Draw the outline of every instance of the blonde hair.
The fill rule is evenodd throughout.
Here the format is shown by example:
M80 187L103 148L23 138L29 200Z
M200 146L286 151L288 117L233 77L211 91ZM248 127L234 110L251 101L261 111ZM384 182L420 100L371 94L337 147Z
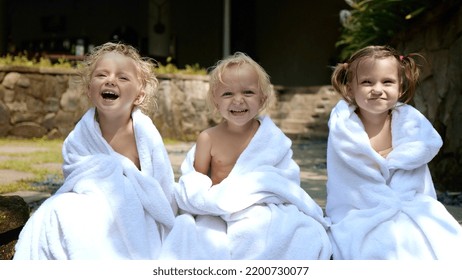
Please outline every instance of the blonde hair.
M138 77L142 85L142 88L145 93L145 97L142 103L138 105L144 113L149 114L155 105L155 95L159 84L154 71L156 64L153 59L145 57L141 57L137 49L130 45L121 43L115 43L109 42L94 48L92 52L87 55L84 60L79 66L79 74L81 81L83 90L88 89L91 81L91 77L96 64L103 55L113 52L118 53L130 58L134 61L138 71Z
M418 54L410 54L406 56L400 54L394 49L388 46L368 46L354 53L346 62L337 64L334 69L331 79L332 86L349 104L356 105L354 98L348 94L348 84L351 83L356 76L357 70L362 61L368 58L377 59L381 59L390 57L394 57L398 63L398 73L400 80L400 85L401 95L398 101L404 103L410 102L414 97L420 74L420 71L413 56L422 56Z
M260 65L247 55L241 52L237 52L232 55L222 60L218 61L216 65L211 68L212 69L209 74L209 89L207 95L207 102L211 110L215 112L216 110L216 106L213 101L213 97L216 90L219 85L224 83L222 79L223 74L229 67L237 65L238 67L245 64L251 66L257 74L258 78L258 84L259 88L263 95L264 100L259 112L261 113L270 108L270 107L274 101L274 94L269 75L266 72Z

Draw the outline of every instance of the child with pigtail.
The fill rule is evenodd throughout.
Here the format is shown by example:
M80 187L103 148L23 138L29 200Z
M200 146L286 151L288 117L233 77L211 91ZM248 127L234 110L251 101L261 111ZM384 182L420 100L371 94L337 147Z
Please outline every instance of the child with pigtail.
M368 46L356 52L344 63L340 63L335 67L331 78L333 87L343 98L332 111L329 121L329 133L327 155L327 170L328 174L327 189L326 215L330 223L329 234L333 247L333 259L384 259L388 260L419 259L459 259L462 251L462 228L437 199L428 164L438 152L442 144L441 137L428 120L416 109L408 104L414 96L419 78L419 68L415 60L418 55L404 56L388 46Z

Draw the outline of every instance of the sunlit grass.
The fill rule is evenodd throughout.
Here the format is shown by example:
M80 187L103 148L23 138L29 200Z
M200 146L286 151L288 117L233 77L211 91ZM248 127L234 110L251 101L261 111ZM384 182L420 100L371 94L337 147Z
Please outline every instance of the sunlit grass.
M61 139L55 139L49 140L51 139L37 138L32 139L14 138L0 138L0 147L7 145L12 146L31 146L38 147L55 148L62 145L63 140Z
M163 138L163 141L165 145L171 145L181 143L181 141L169 138Z
M51 180L55 183L63 180L62 170L59 168L63 161L61 152L63 141L62 139L51 140L43 139L22 139L0 138L0 170L13 170L30 174L33 174L33 178L25 180L20 180L12 183L0 184L0 194L19 191L32 190L36 190L40 191L46 188L47 182ZM180 143L180 141L168 138L164 138L164 144L169 145ZM50 165L55 166L50 169Z
M50 168L49 164L56 164L58 167L62 162L62 154L61 156L62 139L53 140L39 139L22 139L0 138L0 170L13 170L28 173L33 175L31 179L17 181L12 183L8 183L0 185L0 193L4 193L25 190L36 190L40 187L40 183L50 178L62 179L62 174L60 168ZM26 150L32 147L32 150Z
M62 156L62 139L51 140L43 139L22 139L0 138L0 170L13 170L33 174L33 178L25 180L20 180L12 183L0 184L0 194L4 193L28 190L41 190L44 188L42 183L48 180L59 181L63 179L62 171L55 166L52 169L49 164L61 165L63 161ZM166 145L179 143L179 141L174 139L164 138L164 142Z

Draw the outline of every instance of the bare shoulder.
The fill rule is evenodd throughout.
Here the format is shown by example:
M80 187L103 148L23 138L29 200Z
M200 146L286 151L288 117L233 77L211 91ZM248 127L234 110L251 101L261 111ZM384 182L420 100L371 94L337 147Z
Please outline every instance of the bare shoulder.
M199 133L199 134L196 140L197 144L207 143L211 143L211 139L213 134L213 130L212 128L208 128Z
M216 138L223 134L223 129L221 125L219 123L219 125L208 128L202 131L199 135L197 139L197 141L205 141L212 142L214 138Z
M201 132L198 136L196 143L195 153L194 166L195 170L206 175L208 175L210 168L211 161L212 141L211 129L210 128Z
M216 135L215 128L216 127L212 127L204 130L199 134L196 140L196 152L203 153L210 153L212 146L214 135Z

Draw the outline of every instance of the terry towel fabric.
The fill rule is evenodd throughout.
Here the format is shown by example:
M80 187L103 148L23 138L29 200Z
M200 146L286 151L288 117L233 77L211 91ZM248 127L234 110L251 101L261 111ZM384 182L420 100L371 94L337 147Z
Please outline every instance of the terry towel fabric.
M326 214L331 223L329 234L332 241L334 259L459 259L462 253L462 232L461 227L436 198L435 190L427 163L438 153L442 143L441 138L428 120L418 111L409 105L401 104L394 109L392 115L392 151L385 159L374 151L360 119L354 111L355 107L341 100L331 112L329 123L329 134L327 154L327 170L328 174L327 189Z
M299 167L292 158L291 142L273 122L269 117L264 117L256 134L238 159L229 176L219 184L213 186L209 177L195 171L193 166L195 150L195 145L189 152L181 167L182 173L175 194L180 209L184 213L177 218L174 228L169 235L163 248L162 257L168 259L329 259L331 255L331 247L326 231L326 225L322 210L300 186L300 172Z
M137 109L132 114L133 124L141 166L141 171L127 158L115 152L102 136L99 126L95 118L95 109L93 108L86 113L66 139L63 148L65 182L55 194L44 202L28 221L21 233L17 244L14 259L158 259L161 250L162 240L174 224L174 211L175 207L173 195L174 176L168 156L160 135L150 119Z

